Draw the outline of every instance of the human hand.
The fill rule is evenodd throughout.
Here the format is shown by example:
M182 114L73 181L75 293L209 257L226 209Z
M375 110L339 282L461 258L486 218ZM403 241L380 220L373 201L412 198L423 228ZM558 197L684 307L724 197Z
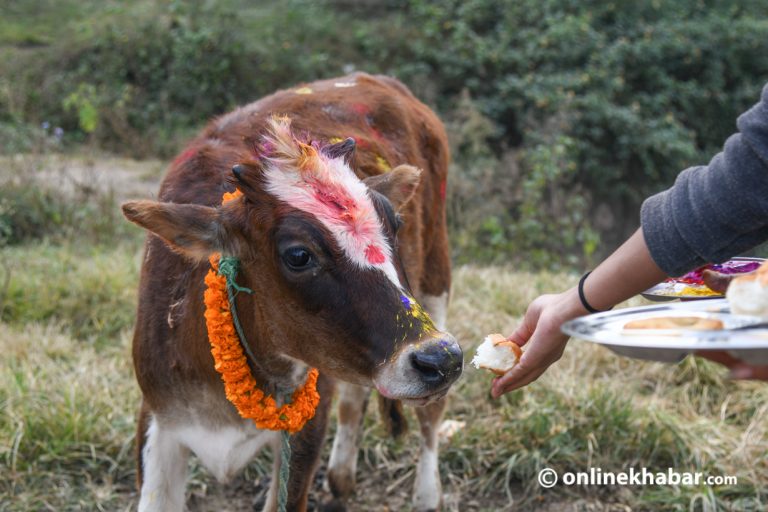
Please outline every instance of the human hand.
M561 294L540 296L530 304L521 323L509 338L520 346L529 345L518 363L504 375L493 380L491 394L495 398L533 382L551 365L561 358L569 337L561 332L561 325L567 321L587 313L579 301L576 289L572 289Z
M696 355L715 362L722 364L730 369L729 378L737 380L761 380L768 381L768 365L753 365L736 358L725 351L699 351Z

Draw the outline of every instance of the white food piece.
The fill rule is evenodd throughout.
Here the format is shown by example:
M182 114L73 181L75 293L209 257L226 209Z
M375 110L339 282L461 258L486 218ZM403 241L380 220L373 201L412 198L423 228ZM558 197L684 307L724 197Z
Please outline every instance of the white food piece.
M503 336L499 334L491 334L485 338L482 344L478 347L472 363L477 369L486 369L500 375L508 371L519 361L520 349L514 342L509 341Z
M726 297L728 300L732 314L749 315L763 317L768 317L768 262L764 262L756 272L749 275L739 277L734 279L730 284L727 290Z

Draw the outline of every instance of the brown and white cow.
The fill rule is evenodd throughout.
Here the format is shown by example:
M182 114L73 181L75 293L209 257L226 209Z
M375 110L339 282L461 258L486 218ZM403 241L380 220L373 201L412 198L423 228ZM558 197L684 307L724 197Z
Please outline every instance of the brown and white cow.
M218 252L241 259L238 283L255 293L237 295L237 307L246 338L258 361L250 363L255 378L267 393L291 390L302 383L307 366L319 368L321 401L314 418L293 438L288 510L304 510L324 437L335 380L340 381L339 425L329 465L328 480L334 507L341 507L354 487L358 433L371 386L387 399L388 413L397 420L396 400L416 405L423 438L414 491L416 510L437 509L441 495L437 461L436 429L444 408L446 391L462 372L462 351L454 338L444 331L450 279L444 203L448 153L444 129L434 114L395 79L357 74L279 92L214 120L173 163L159 190L159 201L134 201L122 206L127 218L151 232L146 244L133 349L135 372L143 394L137 434L140 511L175 511L184 509L187 458L191 451L222 482L243 468L262 447L276 447L279 433L257 429L252 421L241 418L225 396L222 381L214 367L204 319L203 290L209 255ZM222 194L237 186L244 195L221 206ZM264 509L276 507L275 477ZM434 324L408 296L419 300L433 317Z

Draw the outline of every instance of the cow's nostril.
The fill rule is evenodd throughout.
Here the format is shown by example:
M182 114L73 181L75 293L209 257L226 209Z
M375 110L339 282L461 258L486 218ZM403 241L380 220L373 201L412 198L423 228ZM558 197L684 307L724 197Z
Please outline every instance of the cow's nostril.
M446 378L440 361L438 355L429 351L416 351L411 354L411 363L414 369L420 373L422 380L428 383L433 384L441 382Z

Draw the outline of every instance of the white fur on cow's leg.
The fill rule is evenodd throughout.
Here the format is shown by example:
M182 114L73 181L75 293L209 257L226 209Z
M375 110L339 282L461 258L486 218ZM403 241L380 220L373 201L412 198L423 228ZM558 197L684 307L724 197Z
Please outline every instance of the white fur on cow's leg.
M279 481L279 472L281 463L280 444L279 438L276 442L271 443L271 450L273 454L273 469L270 484L262 511L263 512L273 512L277 510L278 487Z
M446 329L447 313L449 302L449 292L446 291L440 295L427 295L425 294L421 296L419 302L429 314L438 330L444 331Z
M414 509L418 512L437 510L440 506L442 495L442 490L438 466L438 451L437 432L446 404L446 399L444 398L423 408L416 408L422 437L421 446L414 485L413 501ZM438 329L442 331L446 330L447 315L449 300L449 290L439 295L422 295L419 301L429 314Z
M413 501L414 509L418 512L433 511L439 508L442 496L442 490L438 467L438 446L437 431L447 400L443 398L424 407L415 408L419 420L422 438L421 447L414 485Z
M147 437L143 450L143 479L138 512L180 512L184 510L187 467L189 451L180 441L176 433L159 425L155 418L151 418L147 433Z
M338 407L338 424L329 461L328 477L327 484L334 497L344 499L352 493L355 487L359 434L365 407L370 392L369 388L341 382L338 385L339 394Z

